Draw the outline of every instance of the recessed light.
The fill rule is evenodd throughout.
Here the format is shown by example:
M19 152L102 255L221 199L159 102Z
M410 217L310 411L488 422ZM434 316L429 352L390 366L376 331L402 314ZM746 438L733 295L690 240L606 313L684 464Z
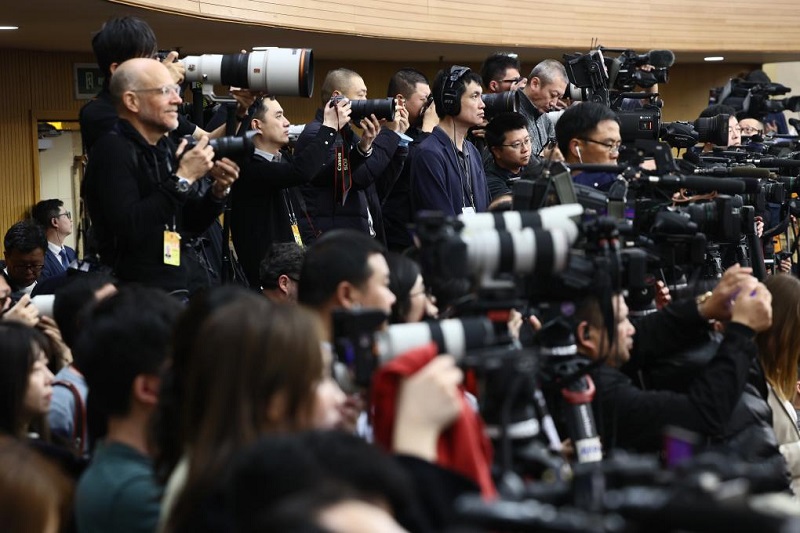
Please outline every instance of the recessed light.
M704 61L712 62L717 61L723 61L725 57L721 56L709 56L704 58Z
M17 30L18 28L18 26L0 26L0 30Z

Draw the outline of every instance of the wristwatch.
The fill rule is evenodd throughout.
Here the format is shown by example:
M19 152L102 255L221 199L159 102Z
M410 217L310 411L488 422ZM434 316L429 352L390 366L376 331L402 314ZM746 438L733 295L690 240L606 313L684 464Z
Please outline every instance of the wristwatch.
M176 175L177 180L176 181L176 189L180 192L184 193L188 191L192 183L187 179Z

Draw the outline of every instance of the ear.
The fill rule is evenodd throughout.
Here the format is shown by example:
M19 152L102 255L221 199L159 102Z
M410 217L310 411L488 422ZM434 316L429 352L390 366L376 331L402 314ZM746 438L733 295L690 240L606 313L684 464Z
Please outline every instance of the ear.
M339 96L344 96L342 92L338 90L334 90L333 92L332 90L332 97Z
M118 67L119 65L120 64L115 62L110 64L109 68L110 74L111 72L112 76Z
M336 305L348 309L350 309L357 305L357 288L350 283L351 282L343 281L338 284L335 294Z
M580 145L579 144L579 140L575 139L572 139L569 144L569 149L570 153L574 158L579 160L582 158L581 153Z
M595 358L599 353L599 349L596 340L593 338L591 328L587 321L581 321L576 328L576 343L580 352L593 358Z
M495 80L491 80L488 85L487 90L488 88L490 92L496 92L499 86L499 83Z
M135 113L140 110L139 105L138 98L135 93L129 91L122 94L122 103L125 108L129 111Z
M538 88L540 85L540 81L538 77L532 77L527 84L533 88Z
M250 126L251 131L255 131L257 135L261 135L261 132L259 126L260 120L255 118L254 117L251 121Z
M56 228L58 227L58 217L52 217L50 221L51 227Z
M496 160L499 156L500 151L501 153L502 147L492 146L493 147L489 147L489 150Z
M275 394L269 400L265 408L265 420L268 428L277 428L282 427L286 420L287 401L285 391L281 390Z
M160 383L160 379L157 375L145 374L141 374L136 376L133 383L132 390L134 399L140 403L154 408L158 402Z
M797 381L796 386L796 394L799 395L800 395L800 381Z
M288 276L284 274L285 275L280 275L278 279L278 283L277 283L279 288L284 294L288 294L288 288L290 280Z

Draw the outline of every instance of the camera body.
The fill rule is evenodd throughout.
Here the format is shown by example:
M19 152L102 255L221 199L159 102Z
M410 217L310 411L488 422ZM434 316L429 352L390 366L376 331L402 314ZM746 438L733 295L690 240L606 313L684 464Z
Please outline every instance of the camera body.
M389 97L381 99L350 100L351 108L351 112L350 119L352 123L357 123L373 114L379 120L383 119L390 122L394 120L396 106L396 102L394 98ZM331 107L338 105L346 97L340 95L336 95L331 98L328 105Z
M215 161L226 157L233 160L237 159L241 160L250 156L254 153L255 146L252 139L256 135L256 131L249 131L243 136L227 136L209 140L209 144L214 150L214 159ZM196 146L197 142L190 134L182 138L187 142L184 152L191 150Z

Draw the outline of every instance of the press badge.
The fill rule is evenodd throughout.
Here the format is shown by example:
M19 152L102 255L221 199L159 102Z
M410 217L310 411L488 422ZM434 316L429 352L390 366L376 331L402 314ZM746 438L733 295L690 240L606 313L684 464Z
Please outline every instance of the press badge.
M174 231L164 230L164 265L180 266L180 234Z
M291 229L294 237L295 242L302 248L304 247L300 233L298 225L296 223L291 225Z
M466 215L472 215L476 214L475 208L471 206L466 206L462 208L462 213Z

